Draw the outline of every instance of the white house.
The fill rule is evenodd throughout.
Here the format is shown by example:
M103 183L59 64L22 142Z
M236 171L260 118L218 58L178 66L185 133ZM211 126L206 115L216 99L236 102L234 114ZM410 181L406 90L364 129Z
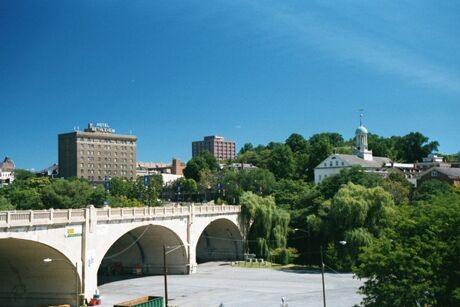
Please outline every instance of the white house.
M355 132L355 148L352 155L340 154L332 154L319 164L314 170L315 184L319 184L323 180L328 177L334 175L339 174L342 169L358 165L364 168L365 171L369 172L386 174L387 172L385 166L392 162L388 157L377 157L373 156L372 151L368 149L368 140L367 142L368 131L362 124L362 119L360 125Z

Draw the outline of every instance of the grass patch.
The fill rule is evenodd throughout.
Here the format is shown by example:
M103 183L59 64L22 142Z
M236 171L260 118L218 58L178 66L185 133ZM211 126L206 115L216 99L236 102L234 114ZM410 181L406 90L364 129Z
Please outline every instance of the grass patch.
M235 261L237 262L232 262L232 266L236 267L251 268L266 268L283 270L302 271L317 271L321 268L318 266L308 266L304 265L292 264L283 265L266 261L262 263L260 262Z

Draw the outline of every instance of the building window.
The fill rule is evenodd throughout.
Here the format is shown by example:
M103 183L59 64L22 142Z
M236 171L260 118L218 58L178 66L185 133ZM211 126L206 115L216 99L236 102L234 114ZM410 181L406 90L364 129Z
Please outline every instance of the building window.
M438 176L438 172L435 170L434 169L431 173L432 178L433 177L437 177Z
M336 166L340 165L339 164L338 160L337 162L336 160Z

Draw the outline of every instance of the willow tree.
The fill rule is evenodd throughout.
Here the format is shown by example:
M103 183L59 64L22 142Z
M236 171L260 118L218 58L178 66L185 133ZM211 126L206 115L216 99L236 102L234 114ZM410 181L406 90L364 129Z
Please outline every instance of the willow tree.
M265 197L259 196L251 192L244 192L241 197L240 201L242 208L242 215L248 243L247 245L250 251L255 253L258 257L268 259L272 250L279 248L286 248L288 226L290 218L288 212L276 207L275 201L272 196Z

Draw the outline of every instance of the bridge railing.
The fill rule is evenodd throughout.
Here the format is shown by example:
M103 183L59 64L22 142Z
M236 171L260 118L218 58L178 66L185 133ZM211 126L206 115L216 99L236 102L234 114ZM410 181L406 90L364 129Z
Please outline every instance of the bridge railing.
M96 209L96 219L100 221L132 219L140 218L173 217L186 216L190 214L201 215L240 213L241 209L240 206L218 205L198 205L194 206L173 206L151 207L117 208L100 208ZM81 223L85 222L87 209L50 209L47 210L11 211L0 211L0 228L12 227L59 224Z
M194 213L197 214L213 214L230 213L237 213L241 212L241 208L240 206L230 205L212 205L210 206L206 205L204 206L194 206Z
M236 213L240 213L240 206L214 205L213 206L203 205L197 206L171 206L153 207L131 208L105 208L97 209L97 219L101 221L110 220L118 220L127 219L144 218L167 217L186 216L190 214L193 209L193 214L213 214Z
M106 220L121 219L146 218L159 217L169 217L189 215L190 213L190 206L181 206L179 207L149 207L121 208L107 208L97 209L97 218L102 221Z
M85 221L85 209L51 209L47 210L40 210L18 211L6 211L0 212L0 227L6 227L25 226L57 224L80 223Z

